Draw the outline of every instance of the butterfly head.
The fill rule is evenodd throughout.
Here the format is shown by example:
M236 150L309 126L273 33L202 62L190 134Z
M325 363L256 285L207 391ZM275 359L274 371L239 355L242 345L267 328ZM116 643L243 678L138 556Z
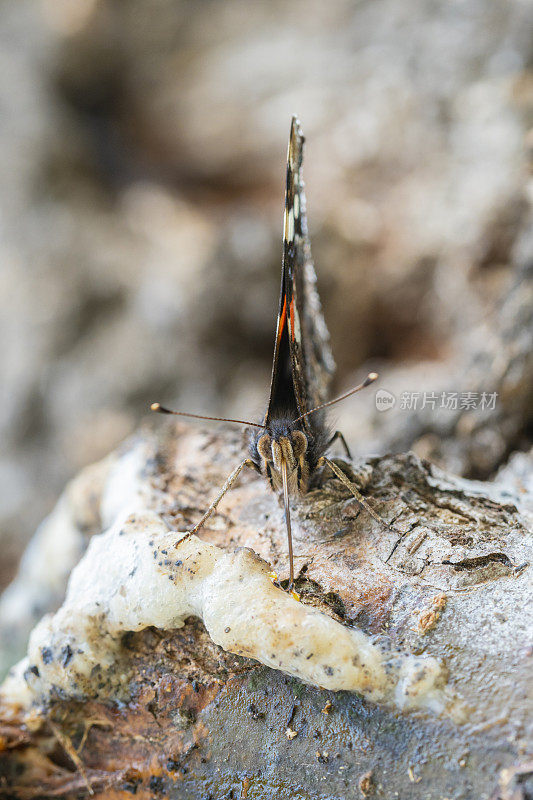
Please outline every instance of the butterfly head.
M306 463L306 454L308 447L308 441L306 436L301 430L292 429L292 425L277 424L268 427L264 433L256 434L252 441L252 458L269 481L272 488L276 490L282 488L282 472L285 467L291 489L301 492L306 490L308 471Z

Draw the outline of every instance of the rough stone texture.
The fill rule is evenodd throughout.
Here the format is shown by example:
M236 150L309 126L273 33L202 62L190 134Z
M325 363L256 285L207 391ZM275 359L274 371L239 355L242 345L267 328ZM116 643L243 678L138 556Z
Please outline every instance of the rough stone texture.
M396 389L398 404L396 411L387 411L380 416L381 425L374 434L381 447L399 451L410 446L417 452L437 463L446 464L456 472L486 479L517 447L527 447L528 435L533 419L533 263L531 249L533 227L531 218L515 246L513 257L513 280L495 314L482 322L471 332L459 358L457 353L443 368L439 376L432 375L433 384L427 387L428 395L431 391L437 402L422 409L422 391L418 403L419 409L409 413L401 409L403 390L414 390L414 375L410 386L400 371L391 377L388 385ZM460 386L464 386L477 397L477 408L461 408ZM457 408L452 409L439 408L441 391L448 397L455 391ZM484 393L487 400L492 392L498 393L493 408L481 407L479 400Z
M516 279L513 250L523 240L525 260L531 259L531 242L520 239L531 195L527 167L531 98L531 7L522 0L473 0L457 4L389 0L247 3L242 0L188 4L174 0L84 0L80 3L8 0L2 4L0 92L0 143L2 400L0 404L2 581L13 573L16 556L69 477L86 464L102 457L133 429L150 400L174 400L186 409L244 416L262 410L269 374L281 250L283 163L290 114L300 113L308 141L305 167L311 232L321 294L339 368L339 388L354 383L354 370L382 369L385 388L436 390L446 372L446 387L462 391L472 387L455 365L476 362L478 324L499 330L494 309ZM423 440L425 425L434 433L434 422L398 420L420 452L434 452L448 469L486 475L505 460L510 441L501 446L500 433L508 424L515 444L523 437L531 404L519 386L516 403L506 403L490 431L491 444L470 444L453 422L448 427L454 438L439 454L434 438ZM360 453L385 451L365 401L353 398L339 412L340 424ZM528 382L526 363L518 369L521 387ZM498 385L502 374L483 369Z
M105 687L87 703L57 697L50 686L50 702L43 708L28 706L28 693L21 673L7 680L2 691L0 774L8 797L14 788L18 797L79 796L90 783L98 798L167 796L177 798L244 796L263 798L278 797L359 798L369 786L377 797L486 799L527 784L526 752L531 743L531 704L528 690L531 667L531 523L533 515L530 457L517 453L493 484L451 477L411 454L355 462L353 476L373 506L403 533L399 541L366 516L337 480L326 477L295 511L294 527L298 590L303 602L404 652L434 656L445 664L448 674L447 689L460 704L460 714L403 714L347 692L330 692L309 686L214 645L200 622L191 616L180 630L146 629L123 637L121 648L129 701L114 704ZM115 519L134 494L139 508L149 509L177 531L189 527L241 453L240 437L231 432L208 433L180 425L168 427L157 443L151 434L137 440L121 454L126 481L105 484L101 502L115 497ZM227 497L200 537L230 552L244 544L271 562L283 583L287 574L282 508L262 479L250 474Z

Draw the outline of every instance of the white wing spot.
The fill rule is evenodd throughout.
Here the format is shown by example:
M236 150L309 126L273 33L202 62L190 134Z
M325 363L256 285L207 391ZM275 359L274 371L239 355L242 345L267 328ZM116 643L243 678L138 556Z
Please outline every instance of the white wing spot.
M294 316L294 330L295 331L291 332L296 342L301 343L301 332L300 321L298 311L295 303L293 312Z
M285 218L285 230L284 234L286 242L292 242L294 239L294 212L292 208L286 211Z

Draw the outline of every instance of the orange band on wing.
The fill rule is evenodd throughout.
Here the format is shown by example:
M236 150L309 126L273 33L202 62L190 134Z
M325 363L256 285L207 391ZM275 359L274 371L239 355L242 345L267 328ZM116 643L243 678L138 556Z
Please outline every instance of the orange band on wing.
M277 344L279 345L285 324L286 320L286 295L284 301L282 312L279 320L277 334Z
M290 314L290 332L291 340L294 341L295 339L294 315L294 297L293 297L290 302L290 308L289 306Z

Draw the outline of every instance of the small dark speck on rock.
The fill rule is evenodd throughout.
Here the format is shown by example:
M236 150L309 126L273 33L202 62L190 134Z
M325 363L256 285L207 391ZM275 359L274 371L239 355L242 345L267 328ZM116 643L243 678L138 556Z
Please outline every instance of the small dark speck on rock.
M350 528L349 527L345 527L338 530L333 534L333 538L336 539L344 537L344 536L350 532Z
M71 660L73 655L73 652L69 644L67 644L62 648L61 653L61 663L65 668Z
M42 659L44 664L50 664L53 660L53 652L51 648L47 647L43 647L42 649L41 647L41 653Z
M224 629L225 634L226 633L228 633L232 630L231 629L229 626Z
M333 675L334 671L332 667L325 664L323 668L325 673L329 676Z
M158 776L152 776L150 779L149 786L150 790L156 792L162 792L164 788L164 781L162 777Z
M248 708L248 710L251 715L253 719L263 719L264 717L264 713L258 711L255 705L255 704L252 703Z

